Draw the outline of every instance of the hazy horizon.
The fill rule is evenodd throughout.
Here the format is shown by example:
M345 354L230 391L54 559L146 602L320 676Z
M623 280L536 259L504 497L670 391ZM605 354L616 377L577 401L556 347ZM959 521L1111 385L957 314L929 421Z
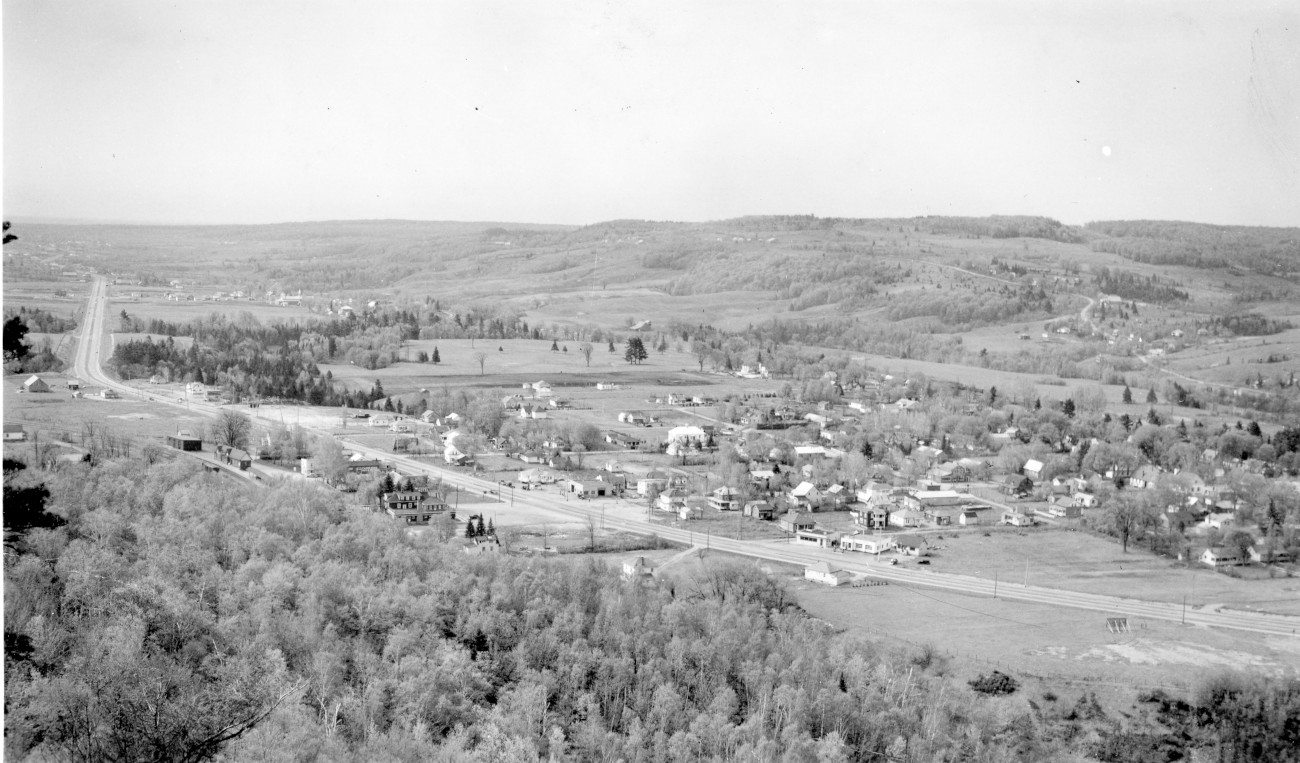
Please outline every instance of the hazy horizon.
M784 2L535 6L513 3L270 3L166 4L149 0L4 1L4 215L13 220L139 225L238 225L361 219L584 225L621 218L695 223L774 213L860 218L1045 216L1076 226L1094 220L1173 220L1219 225L1300 226L1300 8L1274 1L1064 5L1007 0L921 4Z

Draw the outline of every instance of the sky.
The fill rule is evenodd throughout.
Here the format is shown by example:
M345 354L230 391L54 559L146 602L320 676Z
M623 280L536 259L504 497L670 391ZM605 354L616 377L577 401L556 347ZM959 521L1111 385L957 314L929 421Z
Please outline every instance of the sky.
M739 0L710 2L277 1L3 0L3 210L6 219L65 219L160 223L244 223L383 218L581 224L624 218L694 221L758 214L876 217L1012 214L1044 215L1072 224L1105 219L1170 219L1241 225L1300 226L1300 5L1290 0L1030 2L973 0L925 2Z

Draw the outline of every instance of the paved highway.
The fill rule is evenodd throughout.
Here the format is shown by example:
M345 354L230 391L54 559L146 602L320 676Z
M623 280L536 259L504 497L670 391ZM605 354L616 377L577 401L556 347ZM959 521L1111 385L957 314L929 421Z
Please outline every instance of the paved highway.
M840 553L781 541L743 541L710 536L708 546L720 551L771 561L802 565L826 561L842 569L902 584L935 588L979 596L988 596L1096 611L1110 617L1151 618L1184 622L1190 625L1226 628L1294 637L1300 629L1300 617L1227 610L1186 609L1181 605L1017 584L885 564L864 555ZM515 492L514 502L584 520L602 521L603 527L637 533L653 533L672 541L699 545L700 534L690 529L659 526L602 511L602 500L565 500L542 491ZM81 378L136 397L137 391L110 378L101 369L108 282L99 277L92 288L74 368ZM391 462L408 471L428 473L462 489L480 494L501 489L497 483L453 470L445 470L420 461L350 442L349 447L368 456ZM183 403L145 392L147 399L215 416L220 407L207 404ZM617 500L606 500L604 508L619 504Z

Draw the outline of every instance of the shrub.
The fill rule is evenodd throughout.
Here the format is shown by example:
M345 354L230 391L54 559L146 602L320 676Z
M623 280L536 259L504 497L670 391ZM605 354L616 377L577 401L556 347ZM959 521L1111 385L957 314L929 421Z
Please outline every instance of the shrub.
M996 695L1005 695L1013 693L1019 688L1019 682L1010 676L995 670L988 676L982 674L977 678L967 683L976 691L983 694Z

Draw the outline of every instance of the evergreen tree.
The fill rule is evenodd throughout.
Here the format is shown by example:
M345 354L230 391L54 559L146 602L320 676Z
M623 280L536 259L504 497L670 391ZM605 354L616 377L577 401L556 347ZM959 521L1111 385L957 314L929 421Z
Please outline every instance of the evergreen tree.
M432 353L431 359L432 363L437 364L441 362L440 354L438 348L435 346Z
M611 339L608 343L608 352L612 353L616 352L614 341Z
M626 349L624 355L625 360L631 364L638 364L647 359L648 354L640 337L631 337L628 340Z
M496 534L493 520L489 518L486 530L488 536L495 537Z
M861 450L862 455L868 460L872 459L874 454L873 447L868 439L864 438L862 443Z
M1123 389L1122 402L1125 404L1132 404L1133 401L1132 392L1129 386L1127 385Z
M1146 397L1146 402L1149 404L1156 404L1158 401L1157 396L1153 387L1151 390L1150 388Z
M1247 428L1247 433L1253 436L1262 438L1263 434L1259 424L1256 421L1252 420Z
M1065 415L1070 418L1074 417L1076 410L1075 404L1072 398L1068 398L1063 402L1062 410Z
M553 339L553 341L550 350L554 352L559 351L558 341Z
M476 530L473 518L467 520L464 538L471 539L476 538Z
M474 534L478 537L486 537L488 534L485 525L484 521L481 515L479 515L477 526Z
M988 404L991 406L995 404L998 398L998 392L996 386L991 386L989 391L988 400Z

